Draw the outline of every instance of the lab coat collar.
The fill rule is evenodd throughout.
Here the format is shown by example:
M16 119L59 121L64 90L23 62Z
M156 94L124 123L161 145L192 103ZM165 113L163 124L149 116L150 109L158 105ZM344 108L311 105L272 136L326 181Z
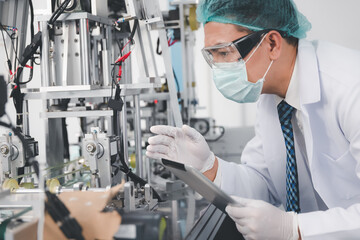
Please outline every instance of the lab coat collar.
M274 95L276 104L277 105L283 100L284 100L291 106L298 110L301 110L300 104L299 89L299 77L297 69L298 69L298 59L296 59L294 66L293 72L290 81L286 94L285 98L283 98L277 95Z
M319 69L316 52L315 48L311 42L300 38L298 48L298 54L297 58L298 64L299 84L300 98L300 104L303 105L319 102L321 98L320 89Z

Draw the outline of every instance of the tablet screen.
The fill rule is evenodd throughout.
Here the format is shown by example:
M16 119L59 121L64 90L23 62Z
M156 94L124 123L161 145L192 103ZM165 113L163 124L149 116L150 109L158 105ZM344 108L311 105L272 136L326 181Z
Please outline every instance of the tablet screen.
M218 187L201 173L199 171L188 165L184 165L184 164L165 159L162 159L162 162L165 166L168 169L176 176L191 187L194 190L204 197L205 199L212 203L218 208L225 213L225 207L229 204L236 204L236 201Z

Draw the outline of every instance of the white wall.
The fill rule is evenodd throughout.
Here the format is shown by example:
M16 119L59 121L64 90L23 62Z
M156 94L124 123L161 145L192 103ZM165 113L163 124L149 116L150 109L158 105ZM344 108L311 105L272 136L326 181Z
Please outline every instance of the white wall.
M319 39L329 41L340 44L347 47L360 50L360 32L359 30L360 16L359 12L360 8L360 0L345 0L341 1L329 0L294 0L297 5L299 10L305 15L312 24L312 29L308 34L308 39ZM198 111L198 116L201 117L209 116L216 119L217 124L229 127L246 126L250 126L254 124L256 112L256 104L238 104L225 99L218 91L212 81L210 71L202 57L200 51L203 46L203 31L201 28L197 33L197 44L195 47L197 65L195 69L199 69L196 73L198 90L197 88L200 105L207 109Z

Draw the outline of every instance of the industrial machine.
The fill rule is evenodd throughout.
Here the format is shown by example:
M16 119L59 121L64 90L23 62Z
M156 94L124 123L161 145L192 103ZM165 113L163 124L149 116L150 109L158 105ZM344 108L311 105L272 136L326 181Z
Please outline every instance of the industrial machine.
M9 90L0 94L0 117L7 116L0 119L0 181L4 189L11 189L0 193L0 214L11 209L10 217L2 221L6 234L16 233L22 229L37 228L37 237L42 236L42 224L52 218L64 235L69 238L82 239L86 231L72 214L71 208L62 197L64 193L103 192L125 180L121 189L117 190L102 212L116 211L123 217L121 226L113 236L117 239L183 239L190 231L199 215L198 210L206 206L206 201L195 201L195 193L171 174L156 160L146 158L144 153L150 133L149 128L157 123L178 126L187 123L194 127L210 140L216 140L222 137L224 130L216 125L213 119L194 117L198 103L195 92L196 84L193 59L194 33L198 27L195 14L196 1L173 1L171 10L161 13L159 1L137 0L40 0L2 0L0 4L0 24L6 50L7 74L4 80L0 79L0 90ZM178 43L181 50L181 69L175 69L170 47ZM14 101L15 112L11 113L4 106L9 97ZM29 206L18 214L18 206ZM177 70L182 72L182 78L177 78ZM24 224L14 223L14 216Z

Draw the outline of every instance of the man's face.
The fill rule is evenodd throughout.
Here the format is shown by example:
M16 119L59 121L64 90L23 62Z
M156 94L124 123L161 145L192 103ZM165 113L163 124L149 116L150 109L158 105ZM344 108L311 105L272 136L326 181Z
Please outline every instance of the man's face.
M204 28L205 38L205 47L208 47L220 44L227 43L231 42L244 36L248 35L248 33L244 31L239 31L237 26L233 24L227 24L215 22L210 22L205 24ZM246 67L248 76L248 80L251 82L257 82L261 78L262 78L266 70L270 63L266 54L266 49L267 48L263 47L264 43L262 43L250 60L246 63ZM246 61L248 57L252 54L250 53L243 59ZM256 45L253 50L254 50Z

